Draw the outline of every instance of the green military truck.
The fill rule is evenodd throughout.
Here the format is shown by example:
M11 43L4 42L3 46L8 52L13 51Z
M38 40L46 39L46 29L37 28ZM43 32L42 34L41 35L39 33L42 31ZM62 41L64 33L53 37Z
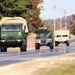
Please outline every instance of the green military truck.
M3 52L7 52L7 48L10 47L20 47L20 51L22 52L27 50L27 34L28 32L27 21L21 17L5 17L1 19L0 24L0 51Z
M46 46L50 47L51 52L53 48L53 37L51 33L50 34L50 30L46 29L40 29L35 32L36 33L36 37L35 40L36 38L35 45L35 49L38 50L39 50L41 46Z

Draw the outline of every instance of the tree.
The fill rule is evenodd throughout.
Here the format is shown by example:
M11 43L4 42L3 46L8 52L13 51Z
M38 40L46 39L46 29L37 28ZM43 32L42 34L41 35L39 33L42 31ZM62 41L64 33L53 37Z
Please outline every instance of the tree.
M75 14L72 15L73 21L71 21L71 26L68 27L70 31L70 33L74 34L75 36Z
M54 32L54 28L52 24L47 24L47 29L50 30L51 34L55 33Z
M72 15L73 20L75 20L75 14Z
M71 33L75 35L75 22L74 22L70 30Z
M43 26L43 22L42 21L39 17L40 13L40 8L37 7L39 3L43 2L43 0L31 0L32 4L31 12L33 12L31 18L31 25L35 27L37 30L38 28Z
M29 31L32 32L33 32L41 26L42 26L42 21L39 17L40 11L39 7L38 9L37 7L40 2L42 2L42 0L0 0L0 18L8 16L12 17L17 16L19 16L25 18L28 22Z
M60 28L60 24L61 23L57 22L56 23L55 29L56 28L55 30L59 30Z

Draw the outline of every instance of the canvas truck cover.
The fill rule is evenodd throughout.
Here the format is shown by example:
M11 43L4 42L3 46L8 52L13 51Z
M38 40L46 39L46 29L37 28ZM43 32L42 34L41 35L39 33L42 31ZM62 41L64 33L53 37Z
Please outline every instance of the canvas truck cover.
M56 31L55 32L55 39L54 37L55 41L66 41L69 40L69 30L58 30ZM67 37L62 37L64 36L65 36ZM61 37L59 37L60 35ZM60 39L61 39L62 40L60 40Z
M1 19L0 24L1 26L1 24L10 23L23 23L23 30L25 25L26 27L25 33L28 33L28 29L27 22L24 18L20 17L5 17Z
M61 35L65 34L69 35L69 30L57 30L56 32L55 30L55 35Z

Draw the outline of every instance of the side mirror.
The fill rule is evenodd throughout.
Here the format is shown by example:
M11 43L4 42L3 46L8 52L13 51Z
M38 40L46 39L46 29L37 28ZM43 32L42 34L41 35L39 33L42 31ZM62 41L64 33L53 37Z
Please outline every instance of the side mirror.
M24 30L26 30L26 26L24 26Z

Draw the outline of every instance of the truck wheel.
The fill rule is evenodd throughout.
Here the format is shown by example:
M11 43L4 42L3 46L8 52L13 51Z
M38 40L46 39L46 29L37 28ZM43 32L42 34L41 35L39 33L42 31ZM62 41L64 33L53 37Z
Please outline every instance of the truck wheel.
M66 43L67 46L69 46L69 43Z
M7 48L5 46L4 51L7 52Z
M40 49L40 46L37 44L35 44L35 48L36 50Z
M1 47L1 52L7 52L7 48L5 47Z
M22 52L27 51L27 49L26 45L22 44L20 47L20 51Z
M55 42L55 46L58 46L58 44L59 43Z
M53 49L53 45L51 43L50 48L51 49Z

